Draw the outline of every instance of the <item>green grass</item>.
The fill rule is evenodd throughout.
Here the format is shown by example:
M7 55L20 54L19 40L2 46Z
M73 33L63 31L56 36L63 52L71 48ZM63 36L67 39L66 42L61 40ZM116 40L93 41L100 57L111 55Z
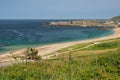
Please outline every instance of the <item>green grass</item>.
M43 56L46 56L58 53L63 53L68 51L69 53L70 50L74 51L78 49L82 48L88 45L92 44L94 43L85 43L83 44L78 44L65 48L63 48L55 52L45 55ZM54 57L54 56L53 55L53 57Z
M111 49L120 47L120 40L115 40L117 41L105 42L107 43L96 44L87 48L83 49L84 50L98 50Z
M27 64L29 65L23 64L16 64L12 66L6 67L1 67L0 70L0 80L119 80L120 78L120 51L115 51L113 52L109 52L104 54L98 55L87 56L79 57L79 56L74 58L70 61L66 58L62 58L54 60L48 60L40 62L32 63Z
M58 52L62 53L61 52L69 51L69 49L72 49L73 52L87 50L99 50L112 49L120 47L120 39L118 38L119 39L115 39L107 40L99 41L100 44L95 44L92 46L89 45L93 44L94 43L91 43L79 44L65 48L62 49L57 51ZM90 47L85 48L83 47L87 47L86 46Z
M27 65L23 63L21 64L15 64L12 66L0 67L0 80L120 80L120 43L120 39L114 39L116 40L112 40L102 41L105 43L96 44L87 48L84 50L80 49L91 44L93 44L94 43L79 44L66 48L63 49L58 51L59 53L69 51L66 53L62 55L58 56L58 58L56 59L48 60L44 60L36 62L31 62L27 64ZM96 50L100 50L104 52L99 53L101 54L96 53ZM110 51L109 49L116 49L117 47L117 50ZM104 50L104 49L108 50L106 53ZM70 51L69 50L72 48L72 51ZM70 53L71 55L71 60L70 57Z
M74 50L85 47L86 46L91 44L93 43L85 43L83 44L79 44L75 45L65 48L58 50L57 52L61 53L62 52L69 51L70 49Z
M65 57L69 56L69 54L70 52L73 57L80 56L87 56L85 55L90 56L92 56L96 54L99 54L110 51L110 48L112 50L116 49L120 47L120 39L119 38L117 39L103 40L104 41L94 42L99 44L88 43L84 44L78 44L67 48L66 47L64 51L62 49L61 52L63 51L63 52L68 51L68 52L65 53L61 55L59 55L60 57L64 56ZM72 47L72 51L69 51L70 47L71 49ZM88 45L93 45L91 46ZM89 46L89 47L88 47L85 46ZM85 48L83 47L87 47L86 48Z

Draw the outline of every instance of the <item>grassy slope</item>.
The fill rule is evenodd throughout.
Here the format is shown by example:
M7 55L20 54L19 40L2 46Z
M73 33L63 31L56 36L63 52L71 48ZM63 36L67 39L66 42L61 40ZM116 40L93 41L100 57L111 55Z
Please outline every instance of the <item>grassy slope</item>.
M59 58L58 59L50 60L44 60L40 62L34 63L29 63L28 65L24 64L16 64L12 66L8 67L1 67L0 70L0 80L92 80L120 80L120 48L119 50L120 45L117 43L120 43L120 40L119 39L108 41L103 41L104 43L96 44L93 46L87 47L85 51L85 49L79 49L94 43L81 44L83 45L80 44L70 47L57 51L64 52L70 48L72 48L72 51L68 51L63 55L59 56ZM70 61L69 59L69 53L71 53L72 57ZM109 47L111 50L108 49L108 47L104 47L104 44L107 45L109 45ZM96 47L97 45L97 48L93 48ZM101 44L102 46L100 46ZM102 47L102 49L100 48Z
M69 48L64 48L60 50L59 50L55 52L68 54L70 53L68 52L72 52L73 55L78 55L90 53L90 54L98 52L99 54L99 52L104 53L102 52L110 51L116 49L120 47L120 39L119 38L117 39L105 40L97 42L92 43L78 44L73 46L67 47ZM70 51L69 50L69 49L73 49ZM95 44L96 43L98 44Z

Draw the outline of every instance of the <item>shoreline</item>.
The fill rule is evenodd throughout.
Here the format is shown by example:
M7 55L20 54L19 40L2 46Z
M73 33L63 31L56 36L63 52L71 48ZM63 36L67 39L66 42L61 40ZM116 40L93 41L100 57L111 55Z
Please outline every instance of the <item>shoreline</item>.
M43 46L37 47L35 48L39 50L38 55L43 56L49 54L58 50L64 48L74 45L84 43L86 43L98 41L112 39L119 38L120 36L120 28L114 28L113 31L114 29L115 33L110 35L97 38L94 38L86 40L75 41L69 42L58 43L45 45ZM15 61L11 56L10 52L11 53L10 51L4 54L0 55L0 63L11 62L11 61ZM22 55L24 55L21 53L23 53L25 49L20 49L22 50L15 50L13 53L13 55L17 56ZM48 57L43 57L41 58L45 59Z

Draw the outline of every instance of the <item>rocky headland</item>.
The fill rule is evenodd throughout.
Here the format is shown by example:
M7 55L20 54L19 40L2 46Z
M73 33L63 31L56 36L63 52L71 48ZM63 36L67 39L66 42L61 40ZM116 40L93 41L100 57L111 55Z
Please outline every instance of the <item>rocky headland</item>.
M105 27L110 27L108 26L115 27L119 27L120 25L120 16L116 16L118 17L114 17L110 19L106 20L76 20L66 21L54 22L50 22L49 25L54 26L75 26L88 27L100 26Z

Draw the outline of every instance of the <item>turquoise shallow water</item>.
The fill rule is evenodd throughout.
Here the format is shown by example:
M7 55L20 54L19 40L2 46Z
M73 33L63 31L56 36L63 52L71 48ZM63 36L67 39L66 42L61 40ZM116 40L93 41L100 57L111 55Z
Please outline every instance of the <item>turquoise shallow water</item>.
M0 52L4 52L12 50L20 49L30 47L34 47L41 46L46 44L50 44L64 42L75 41L88 39L100 37L109 35L114 33L114 31L112 30L104 30L99 27L91 27L93 28L87 27L72 27L68 26L60 27L61 26L56 27L52 27L48 25L45 24L48 23L54 20L0 20Z

